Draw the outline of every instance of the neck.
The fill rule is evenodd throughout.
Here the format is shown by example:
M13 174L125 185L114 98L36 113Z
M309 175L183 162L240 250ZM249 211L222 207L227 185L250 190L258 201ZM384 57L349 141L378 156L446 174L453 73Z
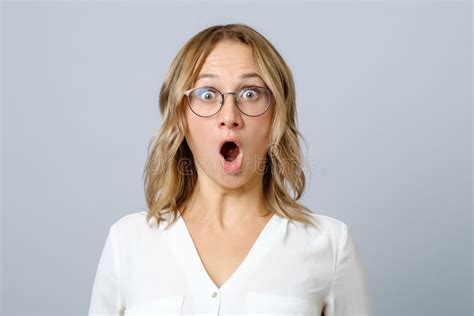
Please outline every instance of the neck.
M199 177L191 197L187 201L182 209L186 214L186 219L199 224L199 225L211 227L219 230L223 230L246 223L254 223L265 219L260 216L267 218L268 213L265 208L262 184L263 177L257 177L246 185L241 186L236 189L231 189L223 188L208 178L203 177Z

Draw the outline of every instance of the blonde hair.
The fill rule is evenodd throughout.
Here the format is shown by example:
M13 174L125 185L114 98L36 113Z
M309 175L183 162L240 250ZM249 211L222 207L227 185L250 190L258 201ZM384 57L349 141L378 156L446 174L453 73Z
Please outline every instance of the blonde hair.
M310 210L298 202L302 195L305 187L305 176L302 166L302 156L298 137L304 139L296 127L295 87L291 71L281 56L270 42L253 28L241 23L208 27L195 35L182 47L172 62L161 88L159 98L159 108L163 119L161 127L149 143L148 156L144 172L145 193L148 210L146 219L148 223L153 217L158 225L165 220L163 214L171 212L174 216L167 227L175 223L180 213L178 209L185 203L192 193L197 180L197 174L192 154L184 137L186 122L185 118L186 102L183 93L193 85L206 58L218 42L224 40L234 40L251 47L257 70L268 87L273 93L275 110L270 133L263 179L264 202L267 209L282 217L319 227L319 223L312 216Z

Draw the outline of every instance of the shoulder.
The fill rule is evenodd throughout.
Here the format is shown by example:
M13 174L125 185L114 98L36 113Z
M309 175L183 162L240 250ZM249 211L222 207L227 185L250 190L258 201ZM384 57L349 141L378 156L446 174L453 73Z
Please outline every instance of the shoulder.
M328 215L325 215L319 212L312 212L311 215L313 218L319 225L321 231L329 233L333 233L340 234L344 232L348 228L346 223L339 219L332 217Z
M118 228L120 227L132 225L143 222L143 221L146 217L146 212L144 211L135 211L137 212L132 212L121 216L117 219L113 223L112 225Z
M311 228L314 235L319 236L323 235L329 238L330 241L334 248L338 248L340 244L344 242L347 237L349 228L347 224L343 221L334 217L317 212L313 212L311 215L317 223L319 227L317 228Z
M165 223L161 223L158 227L156 217L151 217L149 221L147 221L147 211L136 211L121 216L113 222L112 221L111 230L115 231L118 234L123 234L127 235L135 233L139 233L140 234L150 232L162 231L167 223L171 222L173 217L170 213L166 213L162 214L162 218L164 219Z
M113 221L110 228L112 232L118 235L129 235L144 229L148 225L146 221L146 215L147 215L146 211L136 211L120 216L117 220Z
M109 227L109 235L112 242L119 249L121 253L129 254L136 250L137 246L141 245L145 247L145 245L158 244L165 241L163 229L165 225L155 226L156 221L154 217L147 221L147 211L135 211L118 217Z

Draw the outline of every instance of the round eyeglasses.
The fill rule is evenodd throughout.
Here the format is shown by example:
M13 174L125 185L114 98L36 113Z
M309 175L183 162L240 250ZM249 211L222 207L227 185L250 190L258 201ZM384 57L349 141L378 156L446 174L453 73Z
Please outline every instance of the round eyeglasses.
M256 86L245 86L237 93L231 92L223 93L212 87L199 87L188 90L183 94L186 95L189 107L197 115L203 117L209 117L215 115L222 107L224 103L224 98L225 94L230 94L234 95L237 107L242 114L253 117L263 115L271 105L273 97L272 93L268 88Z

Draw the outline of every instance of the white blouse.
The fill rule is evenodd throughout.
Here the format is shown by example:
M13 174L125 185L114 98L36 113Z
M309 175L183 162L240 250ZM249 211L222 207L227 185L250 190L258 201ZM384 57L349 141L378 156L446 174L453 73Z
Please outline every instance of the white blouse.
M326 215L312 214L320 222L321 230L276 215L272 215L243 261L224 284L219 289L209 276L203 265L185 222L181 217L169 230L162 229L166 223L162 222L158 230L146 224L146 211L124 215L110 227L99 262L94 281L88 315L236 315L240 314L277 315L373 315L369 295L366 272L357 247L345 223Z

